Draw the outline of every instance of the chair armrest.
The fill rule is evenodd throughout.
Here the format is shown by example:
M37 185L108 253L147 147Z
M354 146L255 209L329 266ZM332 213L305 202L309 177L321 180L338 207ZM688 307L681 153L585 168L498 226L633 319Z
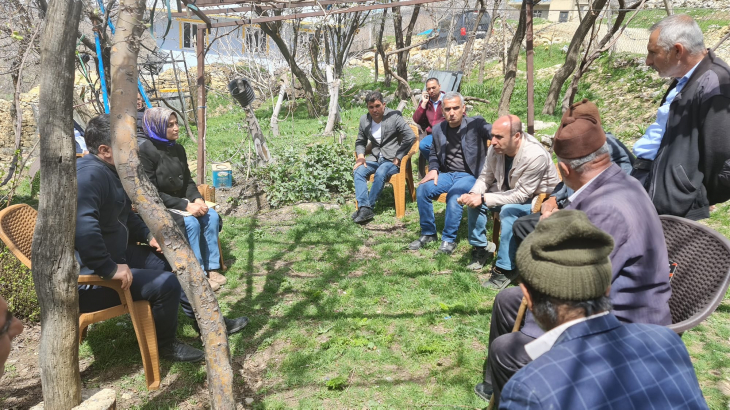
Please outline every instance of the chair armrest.
M539 194L532 209L532 213L536 213L540 212L543 202L548 198L548 194L544 193L540 193L542 194Z
M115 279L107 280L103 279L97 275L80 275L78 278L78 284L83 285L101 286L113 289L118 292L122 292L121 285L121 280Z

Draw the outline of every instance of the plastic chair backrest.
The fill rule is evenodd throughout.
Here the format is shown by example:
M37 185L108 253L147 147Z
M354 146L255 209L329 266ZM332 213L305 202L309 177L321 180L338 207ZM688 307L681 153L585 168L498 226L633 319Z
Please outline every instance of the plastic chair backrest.
M700 323L715 310L722 301L730 283L730 241L719 233L694 221L674 216L661 215L660 218L664 232L670 262L678 263L678 267L671 281L672 294L669 301L672 323L669 327L677 333L681 333L694 327Z
M5 243L8 248L26 267L31 268L31 248L37 215L37 211L27 204L17 204L0 211L0 239Z

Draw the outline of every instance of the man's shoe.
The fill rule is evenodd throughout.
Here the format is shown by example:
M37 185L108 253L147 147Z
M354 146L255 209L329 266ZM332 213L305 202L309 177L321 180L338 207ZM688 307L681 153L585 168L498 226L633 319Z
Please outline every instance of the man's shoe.
M364 206L360 208L358 215L354 218L354 222L358 224L364 225L368 223L373 220L375 215L371 208Z
M474 389L476 395L486 401L490 401L493 393L493 389L491 385L483 382L476 385Z
M203 351L184 344L176 339L169 345L159 348L160 357L175 362L197 362L205 359L205 354Z
M219 289L220 291L221 285L217 282L213 281L211 278L207 278L209 284L214 292L217 292Z
M209 271L208 274L208 278L212 281L217 283L222 286L223 285L227 282L227 281L226 277L220 274L219 272L215 271Z
M514 277L516 272L513 270L503 270L495 266L492 268L491 275L490 279L481 285L486 288L495 290L500 291L506 288L511 282L510 278Z
M472 256L471 261L469 265L467 265L467 269L474 270L474 271L481 270L489 257L493 253L496 248L496 244L489 242L487 247L473 247L471 255Z
M456 247L456 243L454 242L449 242L443 241L438 249L436 253L438 254L442 254L451 255L455 249Z
M359 208L352 214L351 215L351 219L354 221L358 215L360 210Z
M226 324L227 334L230 335L240 332L249 322L248 318L244 316L232 319L224 318L225 324Z
M408 245L408 249L413 250L417 250L428 244L428 243L437 241L437 236L435 235L421 235L418 240L412 242Z
M229 319L224 317L224 321L226 326L227 335L231 335L239 332L248 324L249 320L247 317L243 316L233 319ZM201 332L198 323L194 321L193 328L200 336Z

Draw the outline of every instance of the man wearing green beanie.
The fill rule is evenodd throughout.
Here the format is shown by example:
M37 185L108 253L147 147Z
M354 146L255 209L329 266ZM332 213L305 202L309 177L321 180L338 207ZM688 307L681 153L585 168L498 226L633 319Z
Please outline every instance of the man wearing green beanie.
M703 397L687 350L679 336L666 327L646 324L622 324L611 312L610 291L612 272L609 256L614 247L613 238L592 224L583 212L575 210L563 210L538 223L535 231L526 238L517 251L517 264L522 280L520 288L535 321L546 333L524 346L532 361L517 372L507 383L501 393L495 392L500 409L582 409L605 408L706 409L707 405Z

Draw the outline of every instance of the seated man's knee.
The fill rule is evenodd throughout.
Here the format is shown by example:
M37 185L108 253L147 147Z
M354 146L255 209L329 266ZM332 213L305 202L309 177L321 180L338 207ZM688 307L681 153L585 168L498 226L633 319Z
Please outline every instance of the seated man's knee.
M200 227L200 223L196 217L192 216L187 216L183 219L185 219L185 227L187 232L190 233L195 233L199 234L201 229Z
M492 311L494 312L505 308L516 311L522 300L523 294L520 287L511 287L503 290L499 292L495 298Z
M519 351L520 349L524 350L524 345L520 336L519 332L515 332L502 335L496 338L489 344L488 351L488 356L491 363L492 363L493 369L501 373L505 372L511 375L525 365Z
M522 209L522 205L516 204L506 204L501 207L499 215L500 215L500 218L511 217L524 214Z
M214 209L210 208L209 209L207 214L209 218L209 223L213 225L217 225L220 219L220 216Z

